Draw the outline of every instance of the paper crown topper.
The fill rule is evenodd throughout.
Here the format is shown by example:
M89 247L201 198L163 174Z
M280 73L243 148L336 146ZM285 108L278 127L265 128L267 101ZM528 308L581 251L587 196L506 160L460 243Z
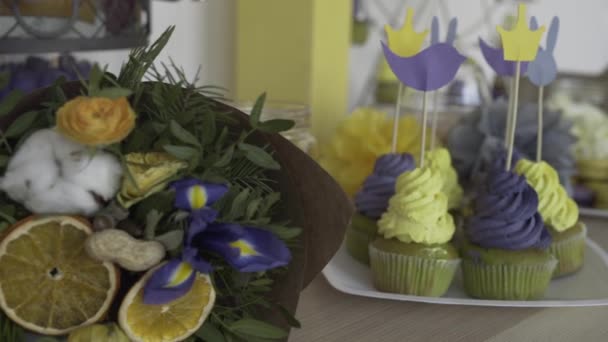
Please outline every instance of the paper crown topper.
M545 30L544 26L535 31L529 30L526 17L526 7L524 4L520 4L518 8L518 17L514 30L508 31L500 26L496 27L501 37L504 51L504 59L508 61L533 61L536 57L541 37Z
M421 49L422 45L428 34L428 30L421 32L415 32L413 25L413 19L414 13L413 9L409 8L408 7L405 21L403 25L399 30L395 30L387 24L384 28L386 32L389 46L393 52L402 57L408 57L417 54Z
M416 51L414 54L407 56L396 51L390 40L390 33L388 45L382 42L383 51L387 62L393 72L402 83L407 86L420 91L431 91L439 89L454 79L457 71L466 58L457 51L452 45L456 36L457 21L453 18L450 22L445 43L439 43L439 25L438 21L435 17L432 24L433 30L431 46L419 52L418 51L428 31L419 34L415 32L411 26L413 14L413 10L408 10L406 22L401 30L403 38L407 35L413 35L419 40L412 40L416 45L409 45L411 53L416 47ZM408 31L404 27L409 27Z
M445 43L453 45L456 38L456 34L458 25L458 21L454 16L450 21L448 25L448 31L447 31ZM433 17L432 21L431 32L431 45L434 45L440 43L440 39L439 36L440 32L439 25L439 21L437 17Z
M459 68L466 59L452 45L445 43L440 43L433 45L417 54L411 57L402 57L392 52L388 46L382 42L383 51L386 59L393 72L402 83L407 86L420 91L431 91L436 90L444 86L454 79Z
M489 45L481 38L479 38L479 43L480 49L485 60L498 75L503 76L514 76L516 72L516 62L512 61L508 61L504 59L504 52L502 48L496 48ZM520 66L522 74L526 72L528 67L528 62L522 62Z
M557 76L557 64L553 53L556 45L559 28L559 18L554 17L549 27L547 35L545 48L539 48L538 53L535 60L529 64L529 67L527 71L527 75L530 81L537 86L545 86L551 83ZM530 29L535 30L538 26L538 24L535 17L532 17L530 23Z

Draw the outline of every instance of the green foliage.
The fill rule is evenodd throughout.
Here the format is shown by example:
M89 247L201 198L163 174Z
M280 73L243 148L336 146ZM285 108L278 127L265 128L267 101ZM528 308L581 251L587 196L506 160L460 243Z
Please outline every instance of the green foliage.
M264 104L266 97L266 93L261 94L256 100L252 109L250 113L250 123L252 127L256 127L258 126L260 122Z
M10 71L7 70L5 71L0 72L0 89L3 89L8 87L10 81L11 75L10 76Z
M52 337L41 337L36 339L36 342L59 342L61 341L56 338Z
M250 318L245 318L230 324L230 330L236 334L241 335L261 338L272 339L278 339L283 338L287 336L286 332L280 329L265 322L257 320Z
M126 89L130 89L136 93L139 92L142 80L144 76L162 50L168 42L173 32L175 27L171 26L149 47L143 47L134 49L129 56L128 62L122 66L117 82L117 83Z
M294 127L295 123L291 120L279 119L273 119L260 123L257 128L257 129L264 132L269 133L277 133L290 130Z
M223 334L220 329L208 320L195 334L195 336L200 338L204 341L209 342L222 342L226 341Z
M88 92L89 96L98 96L97 92L98 93L100 89L100 86L105 70L101 70L97 64L93 65L93 66L89 75L88 87Z
M263 149L259 147L245 143L238 144L238 148L245 153L246 158L256 165L261 167L275 170L280 169L280 165L274 160L270 154L269 154Z
M11 124L3 134L8 138L16 138L23 135L28 129L30 129L35 120L38 118L39 112L37 111L29 111L21 115L15 120Z
M10 320L4 313L0 312L0 341L5 342L23 342L23 330L17 325Z
M24 94L22 91L18 90L14 90L7 94L3 100L0 104L0 117L5 115L11 112L18 102L23 98Z
M260 131L268 133L278 133L284 131L290 130L294 126L294 122L290 120L279 119L275 119L262 122L261 120L261 116L263 112L263 108L266 97L266 93L264 93L257 98L251 111L250 116L250 123L252 127Z
M188 161L196 157L200 153L197 149L187 146L168 145L164 145L163 148L166 152L179 159Z
M117 87L112 87L108 88L104 88L94 93L94 96L100 97L104 97L112 99L114 99L122 97L127 97L133 94L133 92L129 89Z
M182 127L177 121L171 120L169 125L171 133L173 134L173 136L182 142L197 147L201 148L201 143L198 138L187 130Z
M158 241L164 245L167 251L172 251L176 250L180 248L183 242L184 236L184 231L180 229L172 230L165 233L155 237L154 240Z

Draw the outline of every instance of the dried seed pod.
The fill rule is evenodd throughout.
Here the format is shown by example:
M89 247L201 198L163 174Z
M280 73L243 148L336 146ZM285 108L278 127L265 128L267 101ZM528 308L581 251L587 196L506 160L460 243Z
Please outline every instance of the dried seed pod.
M123 207L118 203L115 201L111 201L108 205L104 210L118 221L121 221L127 219L129 215L129 211Z
M93 219L93 227L95 231L102 231L108 229L112 229L116 227L117 222L115 218L109 215L103 214L98 214L100 215L96 215Z
M138 240L134 238L125 231L116 229L107 229L93 234L87 239L85 246L87 253L93 258L97 260L114 262L126 270L138 272L147 270L156 265L165 257L165 249L163 245L156 241L150 241Z

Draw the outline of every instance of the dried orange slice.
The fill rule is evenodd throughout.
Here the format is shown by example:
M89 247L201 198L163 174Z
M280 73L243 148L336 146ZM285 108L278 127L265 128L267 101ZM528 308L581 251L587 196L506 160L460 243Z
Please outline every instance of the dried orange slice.
M143 303L143 289L146 282L155 270L164 265L164 263L147 272L130 290L121 305L119 313L119 324L131 340L135 342L174 342L183 340L198 330L203 324L213 307L215 300L215 291L208 275L198 273L191 289L183 296L167 304L155 305L148 305Z
M97 322L106 314L118 289L119 277L118 269L111 263L97 261L89 257L84 248L86 238L93 232L87 220L66 216L50 216L48 217L30 217L14 225L0 242L0 307L13 321L27 329L46 335L63 335L81 326Z

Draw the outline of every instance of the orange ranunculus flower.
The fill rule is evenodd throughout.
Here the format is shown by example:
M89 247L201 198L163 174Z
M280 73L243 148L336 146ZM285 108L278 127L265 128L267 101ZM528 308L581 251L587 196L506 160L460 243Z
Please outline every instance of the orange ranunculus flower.
M135 125L136 115L125 97L114 99L98 97L91 97L79 96L67 102L57 111L56 120L58 131L63 135L79 143L92 146L107 145L118 142L127 137Z

